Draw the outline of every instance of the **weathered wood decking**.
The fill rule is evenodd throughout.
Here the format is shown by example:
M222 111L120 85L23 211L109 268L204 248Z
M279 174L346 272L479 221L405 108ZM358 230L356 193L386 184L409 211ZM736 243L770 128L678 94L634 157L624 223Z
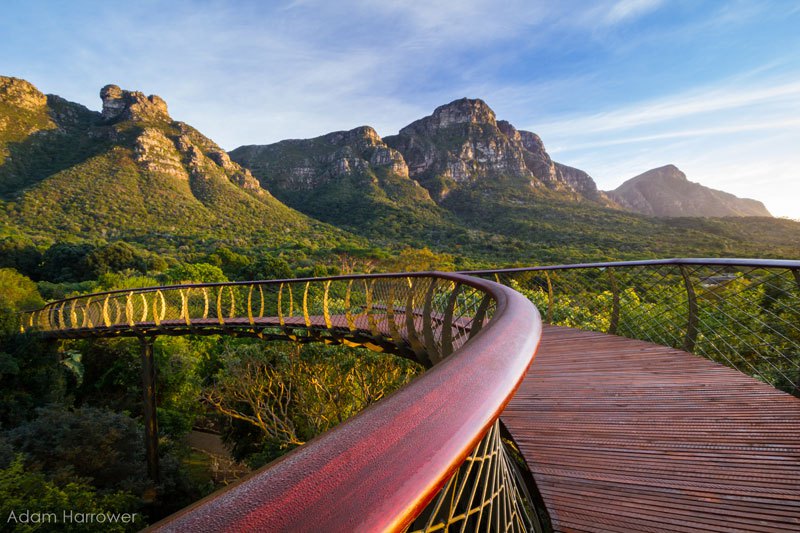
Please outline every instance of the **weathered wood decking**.
M532 471L556 531L764 531L800 531L800 401L733 370L685 352L635 340L560 327L546 326L539 351L523 384L501 417L519 446Z

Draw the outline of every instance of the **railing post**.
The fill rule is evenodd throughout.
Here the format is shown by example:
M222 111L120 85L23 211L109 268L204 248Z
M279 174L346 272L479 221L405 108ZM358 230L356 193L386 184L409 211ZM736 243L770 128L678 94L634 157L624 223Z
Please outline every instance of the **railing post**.
M799 290L800 290L800 269L791 269L791 271L793 275Z
M616 277L613 268L608 268L608 272L612 293L612 308L609 327L607 333L612 335L616 335L619 321L620 309L620 297Z
M698 319L698 312L696 296L688 271L684 265L678 265L683 279L687 295L688 309L687 326L682 349L687 352L693 353L696 344Z
M459 292L461 289L462 285L457 283L454 288L449 297L442 324L441 343L441 358L445 358L451 354L453 350L452 337L452 332L454 313Z
M156 403L156 373L153 355L154 337L140 337L142 366L143 404L146 459L149 477L155 484L160 481L158 454L158 433Z
M545 271L545 276L547 281L548 293L548 306L546 318L546 322L549 324L552 324L552 319L554 303L554 295L552 283L550 276L548 271Z

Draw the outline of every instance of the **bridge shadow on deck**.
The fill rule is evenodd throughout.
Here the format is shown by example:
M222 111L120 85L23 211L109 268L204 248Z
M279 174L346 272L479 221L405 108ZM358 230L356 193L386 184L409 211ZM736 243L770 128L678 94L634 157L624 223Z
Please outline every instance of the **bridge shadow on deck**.
M764 531L800 531L800 400L724 366L685 352L637 340L561 327L545 326L540 348L524 382L501 417L518 444L532 472L557 531Z

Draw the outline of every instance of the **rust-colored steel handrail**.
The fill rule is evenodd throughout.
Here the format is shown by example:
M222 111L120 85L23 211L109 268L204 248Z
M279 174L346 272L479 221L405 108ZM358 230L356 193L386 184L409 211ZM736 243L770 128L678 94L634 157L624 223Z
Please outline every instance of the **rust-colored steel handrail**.
M465 274L492 278L526 294L542 311L548 323L604 332L654 342L700 355L734 368L792 394L800 397L800 261L726 258L677 258L673 259L540 266L460 272Z
M401 390L238 483L212 495L154 526L159 531L269 530L274 531L424 531L466 525L468 529L502 523L505 530L519 531L537 527L530 517L530 503L524 503L499 436L498 418L530 366L541 336L541 321L535 307L520 293L491 281L452 273L417 273L161 287L100 293L54 302L24 318L23 329L57 337L221 333L360 345L379 351L394 351L431 368Z

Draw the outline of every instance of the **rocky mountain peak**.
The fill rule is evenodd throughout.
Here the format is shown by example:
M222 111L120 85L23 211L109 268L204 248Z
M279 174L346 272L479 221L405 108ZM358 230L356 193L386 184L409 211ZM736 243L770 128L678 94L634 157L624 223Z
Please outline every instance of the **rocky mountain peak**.
M488 179L511 178L517 188L534 189L542 187L570 195L575 200L585 199L611 205L610 200L598 191L591 177L586 173L571 167L557 165L548 154L540 137L534 133L517 129L508 121L496 120L495 113L483 100L464 98L439 107L429 116L419 120L400 130L398 135L384 138L387 144L401 153L409 166L409 175L427 189L436 200L444 200L452 191L464 186L470 187Z
M507 121L501 120L497 121L497 125L498 129L512 141L521 142L521 138L520 133L514 126Z
M729 193L709 188L688 180L685 174L674 165L670 164L647 171L626 181L616 189L608 193L615 201L628 210L648 215L671 217L693 216L725 217L730 216L772 216L762 202L750 199L737 197Z
M141 91L129 91L121 89L118 85L109 84L101 89L100 94L103 103L102 116L106 121L128 120L141 121L164 120L171 120L169 116L166 102L157 95L145 96Z
M540 152L545 152L544 144L540 136L532 132L523 130L519 130L520 140L523 146L527 151L535 153Z
M688 182L688 180L685 173L683 172L673 164L669 164L652 169L629 180L630 183L647 182L675 183L675 184Z
M12 77L0 76L0 101L11 103L18 107L33 111L40 109L47 105L47 97L42 93L32 84L25 80Z
M474 99L462 98L436 108L432 115L416 121L400 130L400 135L407 134L433 134L442 129L459 124L484 124L496 127L497 123L494 111L481 99Z
M372 127L368 126L362 126L351 130L334 132L323 136L322 140L330 144L337 146L348 146L352 147L358 151L364 150L378 146L385 146L382 139Z

